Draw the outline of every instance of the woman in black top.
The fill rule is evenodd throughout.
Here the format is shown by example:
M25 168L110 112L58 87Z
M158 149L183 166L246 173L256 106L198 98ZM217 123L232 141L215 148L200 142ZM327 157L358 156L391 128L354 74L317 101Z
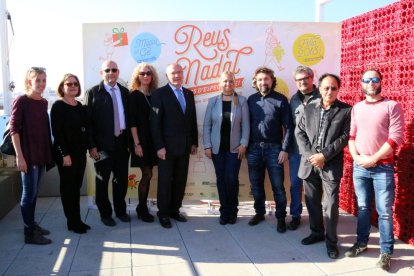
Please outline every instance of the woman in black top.
M57 94L61 99L56 101L53 105L51 111L51 119L52 131L54 138L54 154L60 176L60 188L62 204L67 221L68 230L74 231L76 233L84 233L91 228L81 220L80 207L80 189L82 185L86 162L87 138L87 120L86 111L83 105L74 98L80 95L81 88L77 76L70 74L65 74L57 89Z
M129 111L131 125L131 129L134 145L134 150L131 156L131 167L140 167L142 173L142 177L139 183L138 189L139 203L136 209L138 218L146 222L153 222L154 218L149 212L147 202L153 166L156 165L156 152L153 145L151 136L149 120L150 116L151 100L151 92L157 88L158 84L158 77L155 69L152 65L145 63L140 63L134 70L130 82Z

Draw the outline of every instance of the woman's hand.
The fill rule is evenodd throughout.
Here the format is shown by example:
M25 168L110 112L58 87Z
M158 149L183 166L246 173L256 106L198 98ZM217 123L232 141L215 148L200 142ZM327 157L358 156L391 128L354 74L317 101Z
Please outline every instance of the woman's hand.
M22 172L27 173L27 165L25 159L22 155L20 156L17 155L16 158L17 169Z
M134 148L135 150L135 155L137 155L139 157L143 157L143 153L142 146L140 144L136 144Z
M212 153L211 148L207 148L209 149L205 149L205 153L206 157L209 157L207 158L212 159Z
M238 159L241 160L244 158L246 151L246 147L243 145L239 145L238 148Z

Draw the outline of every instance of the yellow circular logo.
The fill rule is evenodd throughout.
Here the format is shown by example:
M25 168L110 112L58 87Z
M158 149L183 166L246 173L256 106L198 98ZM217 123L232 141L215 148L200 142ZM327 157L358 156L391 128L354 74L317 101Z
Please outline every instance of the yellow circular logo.
M325 50L324 44L320 36L320 35L309 33L300 36L296 39L293 45L293 49L292 49L295 59L300 63L306 66L311 66L316 64L320 62L324 58Z
M276 78L277 82L277 84L275 89L278 93L279 92L288 98L289 98L289 89L287 84L282 79L278 78Z

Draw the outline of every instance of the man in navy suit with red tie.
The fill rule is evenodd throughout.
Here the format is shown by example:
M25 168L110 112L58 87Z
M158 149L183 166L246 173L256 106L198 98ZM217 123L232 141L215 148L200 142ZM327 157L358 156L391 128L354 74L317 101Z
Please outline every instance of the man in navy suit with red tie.
M171 218L184 223L188 220L180 213L179 208L181 207L186 185L189 163L189 154L196 154L198 145L198 135L195 103L193 92L183 87L183 68L178 64L174 63L167 66L166 75L169 83L153 92L152 101L152 108L150 122L153 139L158 158L158 182L157 197L158 215L161 226L168 228L172 227L170 219Z

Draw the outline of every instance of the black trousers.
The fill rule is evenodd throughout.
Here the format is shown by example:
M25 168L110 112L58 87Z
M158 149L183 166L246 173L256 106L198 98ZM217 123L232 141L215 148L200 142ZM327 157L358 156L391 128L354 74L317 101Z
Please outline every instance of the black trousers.
M113 173L112 184L113 205L116 216L120 216L126 213L126 206L125 197L127 192L128 184L129 153L127 149L127 143L126 134L122 134L116 139L115 146L115 151L108 156L110 157L95 163L95 167L96 175L95 179L96 187L96 202L101 218L108 218L112 216L112 208L108 194L108 188L111 172Z
M339 186L340 180L334 180L324 179L320 170L314 167L313 170L308 178L304 180L305 196L305 200L309 215L310 227L312 234L320 236L326 235L326 245L336 245L338 240L337 235L337 228L339 216ZM326 234L325 232L323 211L325 214L325 218Z
M71 166L62 166L62 164L58 164L58 170L60 177L60 189L61 199L65 216L66 216L68 224L75 224L81 222L80 207L80 190L82 185L86 163L86 154L83 156L71 156L72 164Z
M182 201L184 196L186 186L189 163L189 156L188 154L177 156L167 156L166 160L158 159L158 178L157 197L158 217L168 217L179 213L179 209L182 205Z

